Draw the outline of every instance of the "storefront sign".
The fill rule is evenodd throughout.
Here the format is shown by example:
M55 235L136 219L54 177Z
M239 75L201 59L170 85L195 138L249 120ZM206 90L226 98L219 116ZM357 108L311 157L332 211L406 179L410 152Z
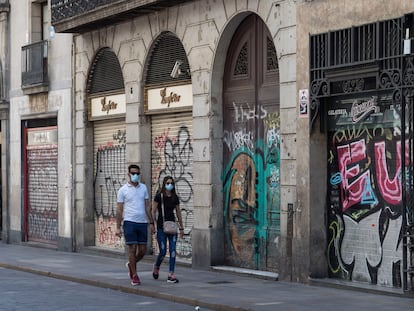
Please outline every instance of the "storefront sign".
M165 87L150 89L147 90L147 97L148 99L146 107L146 112L164 111L166 110L173 109L175 110L181 108L191 108L193 103L192 100L193 96L192 91L192 85L190 84L177 86Z
M43 128L29 129L27 131L27 145L29 146L44 145L53 145L57 144L58 141L57 136L57 129L56 127L50 128L51 127L47 127Z
M354 101L351 108L351 112L352 122L356 123L363 119L367 116L376 111L377 107L377 98L378 97L374 96L372 98L366 101Z
M93 98L91 100L90 115L90 119L92 120L110 118L117 116L120 116L126 113L126 99L125 94L115 95L105 96Z
M393 126L394 122L398 120L394 117L394 109L391 98L386 95L381 97L376 96L354 99L344 99L331 102L329 106L330 109L327 111L329 127L330 129L334 129L345 126L364 125L370 127L380 123L386 126Z

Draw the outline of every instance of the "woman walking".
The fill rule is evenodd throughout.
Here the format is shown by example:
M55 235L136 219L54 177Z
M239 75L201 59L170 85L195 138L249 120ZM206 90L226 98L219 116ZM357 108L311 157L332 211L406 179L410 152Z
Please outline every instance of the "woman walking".
M155 196L152 206L152 213L153 219L156 219L156 236L159 248L159 253L153 268L153 278L158 280L160 267L165 257L167 249L167 239L168 241L170 258L169 259L169 270L167 282L172 283L177 283L179 282L174 273L176 257L176 246L178 234L168 234L164 232L163 227L164 221L175 221L174 211L175 211L179 225L179 232L180 238L183 238L184 232L181 210L179 206L179 199L175 191L175 184L173 178L169 176L164 177L161 189Z

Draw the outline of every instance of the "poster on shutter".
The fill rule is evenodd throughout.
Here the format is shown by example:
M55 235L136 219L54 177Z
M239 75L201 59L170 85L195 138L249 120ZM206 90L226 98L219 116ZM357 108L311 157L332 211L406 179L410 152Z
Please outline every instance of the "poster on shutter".
M308 89L302 89L300 90L299 91L299 117L302 118L306 118L309 116L308 112L309 108Z

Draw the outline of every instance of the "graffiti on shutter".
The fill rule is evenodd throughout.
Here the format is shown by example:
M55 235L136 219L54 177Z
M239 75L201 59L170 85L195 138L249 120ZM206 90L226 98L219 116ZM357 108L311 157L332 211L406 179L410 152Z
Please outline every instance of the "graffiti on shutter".
M95 223L95 246L116 249L123 249L123 241L119 237L115 236L116 228L116 204L117 193L119 189L127 180L125 158L126 131L124 121L99 121L94 122L94 197Z
M28 186L28 212L27 216L28 226L28 240L50 244L57 245L58 233L58 150L56 142L54 139L57 133L57 128L37 128L28 131L27 160Z
M192 117L191 113L177 113L166 115L156 115L152 116L151 129L152 127L152 144L151 148L152 154L152 200L162 183L163 178L168 175L174 177L176 190L180 203L185 231L184 239L177 240L177 256L182 258L191 259L192 250L191 243L191 232L194 220L193 191L192 187L193 183L193 175L192 168L193 160L192 137ZM153 242L154 248L158 247L155 239Z

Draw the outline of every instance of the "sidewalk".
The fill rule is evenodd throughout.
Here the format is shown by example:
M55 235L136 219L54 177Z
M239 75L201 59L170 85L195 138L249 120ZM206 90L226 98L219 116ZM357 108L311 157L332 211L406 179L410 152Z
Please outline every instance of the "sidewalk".
M138 271L142 284L134 287L130 285L127 269L125 267L126 259L80 253L70 253L23 245L13 245L0 243L0 268L14 269L100 287L113 289L135 294L174 301L190 305L203 307L215 310L281 310L319 310L327 308L338 311L343 310L368 310L374 308L378 311L384 310L412 310L414 306L414 299L396 295L381 295L362 291L352 291L331 286L316 286L277 281L271 278L272 274L265 275L261 278L254 276L248 276L232 272L216 270L197 270L185 265L176 264L176 274L180 281L178 284L167 284L167 278L168 260L161 265L160 277L157 281L152 278L152 256L148 256L138 264Z

